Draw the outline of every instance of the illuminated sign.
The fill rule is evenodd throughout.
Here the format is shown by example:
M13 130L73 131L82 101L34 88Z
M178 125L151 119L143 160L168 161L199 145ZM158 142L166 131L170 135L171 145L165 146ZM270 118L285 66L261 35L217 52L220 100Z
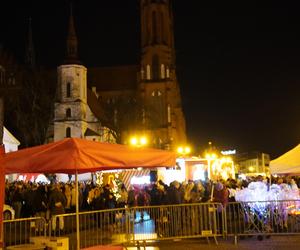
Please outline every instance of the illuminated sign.
M224 151L221 151L222 155L231 155L236 154L236 150L228 150Z

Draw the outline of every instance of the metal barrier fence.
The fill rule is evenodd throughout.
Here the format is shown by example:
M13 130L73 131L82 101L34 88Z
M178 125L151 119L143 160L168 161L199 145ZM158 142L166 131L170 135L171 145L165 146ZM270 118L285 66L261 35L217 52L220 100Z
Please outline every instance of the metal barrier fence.
M79 216L80 224L80 236L81 248L99 245L113 245L128 244L152 240L177 239L181 238L212 237L216 240L216 236L235 236L236 240L238 236L247 235L257 235L260 237L275 234L300 234L300 201L291 200L290 201L246 202L242 203L236 202L228 204L225 209L220 203L206 203L141 207L84 212L80 212ZM8 221L4 221L4 234L6 246L28 243L31 236L60 236L69 238L69 249L76 249L76 215L73 213L54 216L49 222L46 230L46 222L44 218L30 218Z
M269 236L275 234L279 235L286 234L300 234L300 200L289 200L287 201L271 201L243 202L239 203L239 202L230 203L227 205L225 214L226 216L225 223L226 229L226 234L230 236L253 235L257 235L260 240L265 236Z
M3 226L4 238L5 246L17 245L29 243L30 237L37 236L46 236L47 226L45 218L41 217L32 217L30 218L26 218L11 220L7 220L3 221Z
M119 209L85 212L81 212L79 217L80 223L80 236L81 248L97 245L102 245L127 244L152 240L175 239L181 238L204 237L213 237L217 243L216 237L223 234L224 222L224 216L221 204L215 203L203 203L201 204L189 204L166 206L138 207L127 209ZM51 236L65 236L69 237L69 249L76 249L76 219L75 214L56 215L49 224L49 232Z
M109 210L105 210L85 212L80 212L79 216L80 234L80 238L81 248L84 248L97 245L120 244L130 241L130 237L132 237L133 222L129 219L130 215L130 211L127 209L111 209ZM69 237L69 249L71 250L76 249L76 213L64 214L55 216L54 215L49 223L49 236L65 237Z

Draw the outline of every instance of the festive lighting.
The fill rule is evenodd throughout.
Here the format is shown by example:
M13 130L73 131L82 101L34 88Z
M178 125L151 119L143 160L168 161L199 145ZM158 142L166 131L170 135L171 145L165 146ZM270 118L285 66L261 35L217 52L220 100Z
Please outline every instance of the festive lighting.
M145 136L137 137L139 136L134 136L130 138L130 145L137 147L141 147L147 145L148 143L147 137Z
M187 155L191 153L191 148L188 146L179 146L177 149L177 153L180 155Z

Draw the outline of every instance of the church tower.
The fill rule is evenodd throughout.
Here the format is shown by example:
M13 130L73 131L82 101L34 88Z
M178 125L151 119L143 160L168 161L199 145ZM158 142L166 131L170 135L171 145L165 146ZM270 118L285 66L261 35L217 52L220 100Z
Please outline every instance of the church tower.
M145 106L146 120L145 125L150 131L154 146L167 149L175 149L177 146L186 142L185 121L181 105L180 87L177 81L175 69L175 52L174 45L173 22L171 0L140 0L141 18L141 48L142 50L140 66L140 82L139 86Z
M76 137L83 138L88 126L87 123L87 114L88 110L87 101L87 69L80 62L78 58L78 43L74 25L73 14L71 9L66 47L66 55L63 64L57 68L58 79L57 92L57 99L55 104L54 125L54 141L57 141L67 137Z

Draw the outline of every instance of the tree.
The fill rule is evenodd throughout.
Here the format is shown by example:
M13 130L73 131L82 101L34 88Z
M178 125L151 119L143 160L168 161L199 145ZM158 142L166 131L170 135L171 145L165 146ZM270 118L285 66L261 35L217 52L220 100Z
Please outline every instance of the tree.
M15 93L6 100L6 113L5 122L14 130L17 137L21 142L22 147L25 147L43 144L45 140L46 133L52 117L55 92L55 82L51 81L51 77L47 76L47 71L24 69L16 75L16 80L22 83L21 91Z

